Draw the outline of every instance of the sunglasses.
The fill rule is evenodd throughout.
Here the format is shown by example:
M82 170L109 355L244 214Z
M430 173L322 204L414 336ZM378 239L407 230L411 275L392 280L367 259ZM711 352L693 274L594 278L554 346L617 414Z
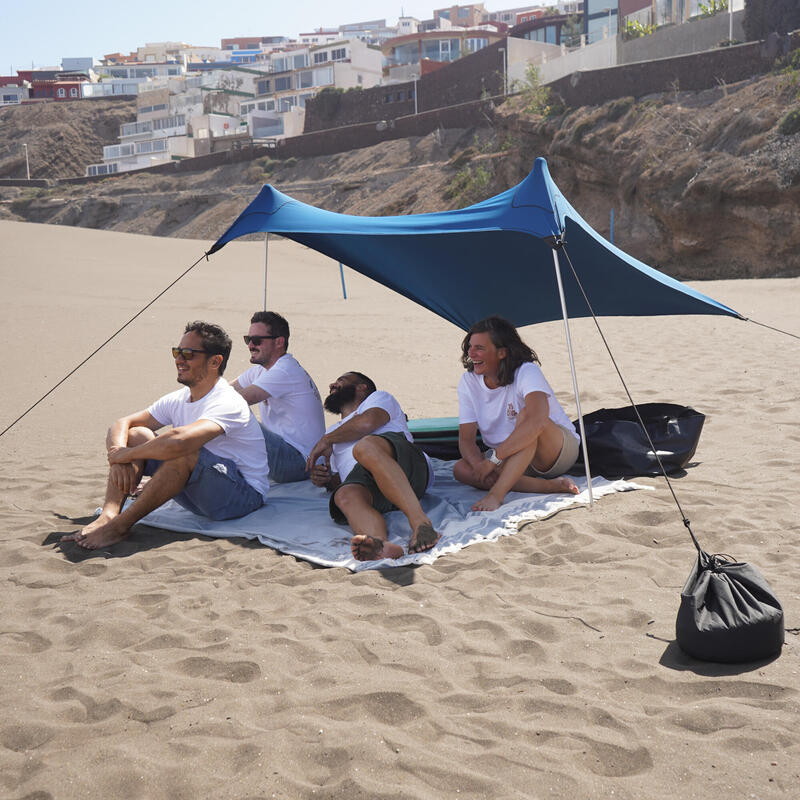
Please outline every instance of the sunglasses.
M184 360L188 361L193 359L195 353L208 353L208 351L200 349L173 347L171 349L173 359L177 359L180 355Z
M256 335L254 336L244 335L243 338L245 344L248 345L252 344L257 347L261 344L262 340L273 339L281 338L275 335Z

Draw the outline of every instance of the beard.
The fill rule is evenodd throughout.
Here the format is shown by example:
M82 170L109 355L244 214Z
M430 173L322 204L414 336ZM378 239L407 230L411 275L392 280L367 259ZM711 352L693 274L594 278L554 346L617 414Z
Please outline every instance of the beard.
M340 414L343 407L353 401L356 395L356 386L353 384L348 384L331 392L326 398L324 402L324 408L329 412L335 414Z
M207 368L204 368L197 371L193 374L191 372L187 374L179 373L177 377L177 382L190 388L191 388L206 377L207 373Z

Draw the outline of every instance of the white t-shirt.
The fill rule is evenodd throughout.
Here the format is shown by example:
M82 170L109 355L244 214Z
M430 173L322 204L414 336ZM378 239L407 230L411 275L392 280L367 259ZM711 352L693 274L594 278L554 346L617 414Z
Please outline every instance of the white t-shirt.
M413 442L413 438L408 428L406 416L398 402L391 394L385 391L374 391L355 410L338 422L330 426L326 432L332 432L357 415L363 413L371 408L381 408L389 414L388 422L372 431L370 435L393 432L402 433L409 442ZM352 450L358 439L351 441L332 444L331 472L338 473L342 481L346 478L357 463L352 454ZM426 490L430 489L433 484L433 468L430 460L427 455L423 452L428 468L428 482Z
M511 384L491 389L486 386L483 377L467 371L462 375L458 387L459 409L459 424L476 422L484 443L490 447L497 447L508 438L513 431L518 413L525 405L525 396L532 392L544 392L548 399L550 419L571 431L577 440L579 439L572 424L539 367L530 361L518 366Z
M266 498L269 486L267 479L268 465L264 437L246 402L224 378L219 378L213 389L195 403L190 400L190 387L183 387L162 397L151 405L146 411L161 424L178 427L190 424L202 419L211 421L222 427L223 433L207 442L204 447L213 454L230 459L236 464L245 480Z
M319 392L314 382L306 371L290 353L280 357L271 368L267 369L259 365L254 365L239 376L237 382L242 389L254 385L271 395L267 400L259 404L261 420L264 427L282 438L307 458L312 448L325 432L324 414Z

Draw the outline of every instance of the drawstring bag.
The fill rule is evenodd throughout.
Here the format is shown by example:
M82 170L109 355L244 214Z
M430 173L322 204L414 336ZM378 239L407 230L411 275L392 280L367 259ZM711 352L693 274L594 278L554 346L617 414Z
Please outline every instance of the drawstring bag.
M746 563L735 562L730 556L719 554L709 555L698 547L698 558L681 594L681 600L676 622L676 638L681 649L691 656L703 661L737 663L761 660L780 654L784 639L784 617L781 605L768 583L756 568Z

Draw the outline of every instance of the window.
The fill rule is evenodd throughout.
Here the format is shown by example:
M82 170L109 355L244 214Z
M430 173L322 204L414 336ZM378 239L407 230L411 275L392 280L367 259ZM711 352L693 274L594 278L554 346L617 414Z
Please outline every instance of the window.
M78 96L78 92L77 88L71 86L70 91L70 97L76 97Z
M272 67L274 72L283 72L287 71L288 63L286 57L282 57L273 59L272 63Z
M259 80L257 83L257 94L261 95L266 94L270 92L270 88L271 82L268 78L264 80Z
M118 172L118 164L114 163L109 164L103 164L89 165L87 168L87 175L89 176L104 175Z
M331 60L345 60L347 56L346 48L336 48L331 51Z
M318 87L321 86L328 86L334 84L334 74L333 67L322 67L314 70L314 81L313 85Z
M309 70L298 73L298 88L302 89L307 88L311 88L313 85L313 72L310 70Z
M291 76L285 76L287 77L275 78L275 91L281 91L290 90L292 87Z
M314 53L314 63L317 64L323 63L329 60L328 55L328 51L320 51Z
M300 69L307 66L307 55L304 53L299 55L295 55L292 60L293 64L292 69Z

